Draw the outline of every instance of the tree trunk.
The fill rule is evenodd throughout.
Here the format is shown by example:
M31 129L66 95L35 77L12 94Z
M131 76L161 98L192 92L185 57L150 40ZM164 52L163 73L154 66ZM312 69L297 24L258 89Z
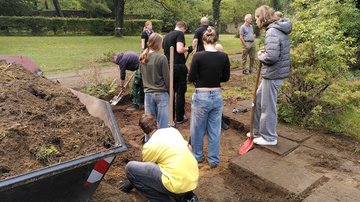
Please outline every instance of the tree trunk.
M281 9L280 3L279 0L271 0L272 6L273 7L275 11L280 11Z
M49 9L48 2L47 0L44 1L45 7L45 9L48 10Z
M64 17L64 15L62 11L58 0L52 0L58 16L60 17Z
M124 36L123 35L123 31L124 27L123 28L124 22L124 16L125 0L114 0L115 12L115 36L120 37Z
M214 26L218 37L219 39L220 29L220 8L221 0L214 0L212 2L213 10L213 14Z

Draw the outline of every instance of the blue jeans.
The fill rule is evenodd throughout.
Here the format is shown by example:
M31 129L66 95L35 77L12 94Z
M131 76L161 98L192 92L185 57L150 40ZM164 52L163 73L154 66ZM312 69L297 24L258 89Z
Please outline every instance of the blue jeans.
M156 116L159 129L160 128L165 128L169 127L169 96L168 92L156 92L152 93L145 93L145 113L149 113L155 116Z
M276 127L277 123L277 109L276 105L277 103L278 91L282 84L283 80L274 80L262 79L262 80L257 90L256 99L255 111L254 116L254 125L253 127L254 133L259 133L265 140L269 141L273 141L277 139Z
M213 166L218 164L220 159L220 142L221 124L222 110L223 104L222 99L221 90L217 90L205 91L195 90L195 91L192 97L191 112L191 118L190 131L192 150L194 156L198 162L202 162L203 152L203 141L205 132L207 132L208 138L208 154L207 159L209 163Z
M168 191L164 186L161 179L162 174L159 167L156 163L150 162L146 162L130 161L125 168L125 172L127 177L133 186L142 193L145 197L151 201L158 202L163 202L173 201L170 199L175 199L175 201L182 201L188 192L181 194L176 194Z

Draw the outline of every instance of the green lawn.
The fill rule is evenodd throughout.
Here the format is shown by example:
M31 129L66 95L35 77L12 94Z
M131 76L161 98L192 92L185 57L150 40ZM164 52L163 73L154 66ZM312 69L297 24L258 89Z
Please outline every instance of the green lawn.
M46 74L73 71L86 68L91 65L104 66L109 66L109 63L102 63L98 61L103 59L105 54L109 53L111 51L121 52L131 50L140 53L140 36L126 36L122 38L118 38L110 36L77 36L55 37L50 37L44 36L40 37L30 36L0 36L0 55L24 55L30 57ZM224 47L225 51L229 54L234 54L240 51L241 47L239 39L234 38L234 35L220 35L220 42ZM186 39L187 45L191 45L193 35L187 34Z

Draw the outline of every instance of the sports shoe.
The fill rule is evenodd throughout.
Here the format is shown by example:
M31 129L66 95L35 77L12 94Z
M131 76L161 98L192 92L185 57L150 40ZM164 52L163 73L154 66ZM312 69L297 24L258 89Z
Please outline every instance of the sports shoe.
M120 185L119 189L123 192L128 193L134 188L130 181L127 179L120 181Z
M257 133L255 133L253 134L254 138L262 137L261 136L261 135ZM249 131L246 135L249 139L250 137L250 133Z
M176 124L181 124L186 122L187 120L188 122L188 118L184 115L182 120L178 121L179 120L176 120Z
M245 75L248 75L249 73L249 72L246 68L245 71L244 69L242 73Z
M223 119L221 125L222 129L227 130L229 129L229 126Z
M196 197L195 193L191 192L191 198L189 198L188 197L187 202L198 202L199 200L197 196Z
M257 137L259 138L254 138L253 142L258 145L275 145L277 144L277 140L272 141L268 141L266 140L262 137Z

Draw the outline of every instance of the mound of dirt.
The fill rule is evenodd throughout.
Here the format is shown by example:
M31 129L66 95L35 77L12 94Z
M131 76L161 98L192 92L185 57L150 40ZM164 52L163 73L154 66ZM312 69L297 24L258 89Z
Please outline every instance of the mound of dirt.
M12 64L0 63L0 180L47 166L83 156L111 147L114 143L110 130L105 126L101 120L93 117L87 112L86 108L75 95L59 84L27 71L21 66Z

